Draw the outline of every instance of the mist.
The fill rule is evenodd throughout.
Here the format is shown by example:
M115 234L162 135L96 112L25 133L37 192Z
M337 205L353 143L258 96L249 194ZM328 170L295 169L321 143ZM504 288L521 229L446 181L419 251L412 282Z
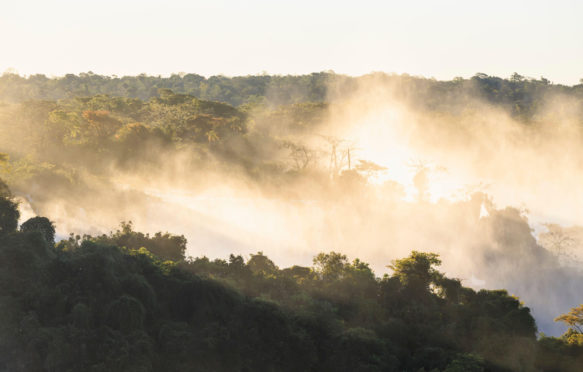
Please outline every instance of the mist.
M387 79L386 75L370 74L353 81L335 80L328 82L326 104L309 116L298 130L284 123L291 114L279 112L286 102L281 91L270 89L264 103L248 108L249 129L243 137L230 139L221 145L221 151L206 152L195 146L166 147L152 141L144 146L152 161L129 166L105 159L97 171L90 166L78 168L74 176L76 187L52 187L33 181L8 181L19 197L23 220L32 215L45 215L55 222L60 238L73 234L102 234L114 230L121 221L132 221L136 229L145 232L168 231L188 238L188 257L226 258L230 253L247 256L261 250L281 267L310 264L318 252L337 251L370 263L378 276L390 272L386 265L414 250L439 253L443 261L442 271L472 288L506 288L531 307L540 331L556 336L565 330L552 319L582 301L583 289L576 284L583 279L578 260L581 246L575 240L569 247L570 257L562 256L545 236L548 222L565 228L583 224L583 195L577 192L583 187L581 104L570 96L554 93L539 97L542 104L526 119L511 113L507 107L490 103L467 81L449 97L427 91L416 97L408 79ZM19 144L4 135L0 150L17 154ZM5 106L3 124L14 123L13 106ZM299 97L308 93L295 87L290 96Z

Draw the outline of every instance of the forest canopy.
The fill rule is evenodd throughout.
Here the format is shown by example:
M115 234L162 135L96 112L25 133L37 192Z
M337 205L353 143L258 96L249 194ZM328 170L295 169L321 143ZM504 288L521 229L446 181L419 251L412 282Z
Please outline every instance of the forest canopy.
M403 75L377 73L356 77L324 72L298 76L203 77L195 74L114 77L86 73L55 78L3 74L0 82L0 244L0 370L21 371L152 371L579 371L583 362L582 314L580 305L582 275L577 255L582 229L550 223L536 237L526 208L497 204L483 184L465 186L457 199L437 198L433 182L454 172L440 163L414 159L396 143L392 125L412 135L402 142L426 148L447 148L456 161L468 160L495 179L536 184L527 174L547 176L549 169L572 170L579 166L573 153L583 121L583 85L564 86L515 74L507 79L482 74L446 81ZM366 146L379 148L406 162L406 180L387 177L399 174L396 164L381 163ZM544 336L546 329L567 331L560 337ZM388 101L387 111L365 111ZM353 124L367 135L354 140ZM534 158L549 153L564 161Z
M568 369L574 370L583 353L570 339L537 340L535 323L527 307L503 290L474 290L462 286L459 280L446 277L437 270L440 262L436 254L416 252L391 264L392 274L377 278L366 263L335 252L321 253L315 257L313 267L296 266L280 269L261 251L247 259L232 255L227 259L184 258L184 237L160 233L150 236L133 231L131 223L123 223L119 230L103 236L72 237L55 244L51 241L53 228L47 219L36 218L23 223L20 231L8 223L0 236L0 275L4 284L1 290L0 367L12 371L64 370L184 370L196 365L198 370L288 370L293 371L384 370L532 370L547 366L546 358L555 357ZM3 215L11 214L16 222L15 205L2 206Z
M367 263L336 252L320 253L314 258L312 267L294 266L282 269L261 252L247 258L231 255L228 260L184 257L186 238L166 233L157 233L153 236L134 231L130 222L122 223L118 230L102 236L72 236L55 244L53 223L44 217L30 218L17 232L18 208L9 197L1 197L0 276L4 284L0 289L0 368L13 371L69 370L183 370L193 368L204 371L263 370L318 371L363 370L370 371L429 370L460 371L553 370L576 371L583 361L580 308L558 318L573 326L562 338L536 338L537 327L528 307L504 290L475 290L462 286L460 279L446 277L438 269L441 262L437 254L413 251L409 257L394 260L389 266L393 272L377 278Z

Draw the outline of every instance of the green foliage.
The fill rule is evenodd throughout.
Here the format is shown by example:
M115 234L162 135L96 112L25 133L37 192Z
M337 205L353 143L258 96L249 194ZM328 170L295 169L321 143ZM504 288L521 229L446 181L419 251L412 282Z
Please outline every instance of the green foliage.
M27 78L12 74L3 74L0 78L0 100L6 102L25 101L34 99L55 100L67 98L71 96L82 97L104 94L114 96L130 97L145 100L158 97L173 104L180 103L181 97L171 96L172 92L194 96L201 99L224 102L235 106L260 102L270 91L274 100L280 103L297 103L305 101L321 101L326 97L326 84L335 79L335 75L327 73L317 73L301 76L252 76L228 78L223 76L214 76L207 78L195 74L173 75L168 78L142 75L119 77L100 76L90 72L77 75L69 74L61 78L51 79L43 75L33 75Z
M478 356L471 354L461 354L454 359L447 367L443 372L482 372L485 370L484 366L484 362L482 358Z
M330 254L322 253L318 254L313 260L314 265L318 274L325 280L337 280L343 277L345 270L348 265L348 263L346 255L334 252L328 253Z
M127 333L142 328L145 315L145 310L141 302L130 296L124 295L119 298L111 302L107 310L107 324L112 328Z
M568 325L573 331L579 334L583 334L583 304L573 308L567 313L561 315L554 320L559 321L564 323Z
M36 231L41 233L43 237L46 241L51 246L55 244L55 228L52 222L48 218L44 217L33 217L21 224L20 230L23 232L29 232Z
M16 202L7 197L0 197L0 235L4 235L11 232L15 231L18 225L18 221L20 214L18 210L18 206Z
M1 179L0 180L0 198L9 198L12 196L9 188L7 184ZM1 156L3 154L0 154L0 158ZM1 158L0 161L1 163Z
M541 370L548 371L567 371L571 372L579 371L583 362L583 347L576 345L570 344L563 338L559 338L547 337L543 335L539 340L537 344L537 351L536 355L537 365Z
M261 252L256 253L258 254L252 255L246 264L249 269L253 274L258 275L264 276L274 275L278 270L277 266L268 258Z
M413 251L410 257L394 261L388 267L393 270L393 277L398 278L402 285L413 292L422 293L426 293L429 289L430 284L437 281L442 275L432 266L437 266L441 264L437 254Z
M134 231L133 226L131 221L127 222L122 222L119 229L109 235L102 235L93 239L102 244L108 244L126 248L132 250L137 250L144 248L156 256L164 260L178 261L184 259L187 241L184 236L173 235L167 232L165 233L157 232L152 236Z
M504 290L474 290L464 287L459 279L446 277L435 268L442 263L436 254L417 252L391 263L392 274L377 278L368 264L335 251L316 255L312 267L293 266L281 269L261 251L248 258L233 254L227 259L185 258L186 238L165 232L151 235L135 231L131 222L122 223L119 229L104 236L71 236L54 245L54 227L48 219L39 216L24 222L17 232L19 212L4 181L0 184L0 370L23 371L60 370L343 371L403 371L436 370L454 371L553 370L578 371L583 364L580 325L576 311L557 318L572 327L562 338L535 338L536 326L529 309ZM51 79L38 75L27 78L6 74L0 77L0 99L11 103L0 108L0 135L4 153L0 153L0 173L19 195L33 195L32 200L50 196L34 192L49 189L52 199L88 188L113 166L128 171L145 169L152 175L172 171L164 159L179 154L185 159L185 169L196 171L221 167L246 171L252 177L267 179L277 186L309 173L324 190L364 189L368 176L385 169L359 158L349 170L335 163L333 176L313 166L323 152L298 139L300 135L315 134L324 119L336 93L349 97L362 79L376 79L387 84L404 86L394 97L416 109L454 116L473 107L469 99L478 98L505 110L519 120L534 122L544 95L564 92L580 103L583 90L514 75L508 80L479 74L470 79L444 81L380 74L354 78L328 73L294 76L203 77L191 74L166 78L145 76L113 78L88 73ZM528 226L514 210L509 209L492 216L493 223L517 233L497 236L515 250L506 254L523 260L529 257L518 242L532 237ZM420 171L414 180L424 201L427 175Z
M581 99L582 90L577 85L569 87L550 83L547 78L530 79L515 73L508 79L478 73L470 79L456 78L451 81L438 81L414 76L377 73L356 77L352 77L325 72L296 76L271 76L267 75L235 77L214 76L207 78L195 74L175 75L167 77L141 75L120 77L101 76L90 72L77 75L69 74L60 78L48 78L42 74L26 77L10 74L0 75L0 102L22 102L36 100L48 100L53 101L74 97L80 98L103 95L129 98L119 98L120 102L127 102L126 110L135 108L134 101L156 99L166 104L177 105L183 104L187 95L200 99L223 102L233 106L251 107L263 104L268 101L277 105L298 105L322 102L330 97L348 95L356 91L359 85L373 79L388 87L395 86L403 87L396 97L422 109L455 111L456 101L471 107L473 97L504 108L518 119L532 119L548 94L569 94ZM294 106L287 108L296 123L309 123L312 108L303 106L296 115ZM111 110L115 105L95 105L94 109Z
M448 279L433 267L441 262L436 254L413 252L409 257L393 262L393 276L377 279L368 264L357 259L350 262L346 256L336 252L317 254L313 268L295 266L281 270L261 252L250 256L249 260L233 255L227 260L200 258L176 262L164 261L171 251L182 257L182 239L151 237L134 231L130 223L123 223L119 231L100 237L73 237L52 247L31 223L18 232L0 237L0 279L5 285L0 288L0 369L19 371L62 370L184 370L193 367L209 371L253 370L310 371L335 371L464 370L475 371L512 369L531 370L539 355L555 356L547 339L535 349L534 322L527 308L504 291L474 291L462 287L459 280ZM567 366L579 353L571 350L561 361ZM159 248L158 238L174 248Z

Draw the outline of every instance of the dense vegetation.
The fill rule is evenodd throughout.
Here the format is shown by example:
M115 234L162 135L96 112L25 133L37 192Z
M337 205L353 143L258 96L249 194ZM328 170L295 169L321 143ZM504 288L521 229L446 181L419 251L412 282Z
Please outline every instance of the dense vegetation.
M417 252L388 264L392 273L378 278L367 263L333 252L317 254L311 267L296 266L280 268L261 251L246 258L232 254L227 260L186 257L186 237L162 232L151 235L136 232L129 221L108 235L73 235L56 243L54 223L42 216L19 223L18 204L2 181L0 193L0 370L19 371L183 370L210 371L579 371L583 362L582 310L578 307L557 319L570 327L562 338L540 336L529 308L503 290L474 290L438 271L441 260L435 253ZM583 85L567 87L517 75L504 79L479 74L471 78L448 81L379 74L355 78L329 73L295 76L204 77L188 74L166 78L146 76L116 78L89 74L52 79L38 75L25 78L7 73L0 77L0 174L17 196L27 199L38 213L49 200L70 200L62 209L82 206L88 196L105 204L138 204L142 200L111 187L112 174L148 174L148 178L182 182L172 175L220 172L244 175L267 191L295 199L364 194L367 177L383 168L363 159L349 167L339 139L321 136L325 149L315 147L301 136L317 132L331 105L339 105L369 78L390 87L399 86L392 94L416 109L455 116L471 109L475 99L502 109L525 125L538 121L537 112L549 95L567 94L577 107L583 107ZM484 262L495 256L525 262L513 276L548 262L549 253L535 243L528 224L515 209L492 212L493 234L513 250L485 250ZM474 200L450 209L466 220L470 206L476 219L482 202ZM397 184L386 183L387 206L406 209L392 200L403 196ZM530 286L554 285L567 275L532 279ZM423 200L424 172L421 168L415 184ZM300 193L289 185L310 182ZM556 274L559 264L546 265L547 272Z
M123 223L120 229L108 235L73 237L54 244L54 227L48 219L39 217L26 221L17 232L18 206L8 197L3 197L1 206L0 255L0 369L14 371L102 371L192 370L201 371L430 371L578 370L583 360L580 328L573 327L562 339L542 338L537 341L535 323L527 307L503 290L473 290L462 286L459 280L446 277L437 270L440 260L436 254L416 252L391 264L392 274L377 279L367 263L333 252L316 255L313 268L296 266L281 269L260 252L245 260L240 256L231 256L228 260L184 259L185 238L165 233L149 236L133 231L131 223ZM569 315L575 325L580 324L582 316L577 313Z
M465 96L479 97L493 104L504 105L517 116L533 115L543 102L546 95L561 93L583 98L583 84L570 87L553 84L543 77L539 79L527 78L516 73L506 79L479 73L469 79L457 78L451 81L441 81L413 76L378 73L355 77L326 72L297 76L277 76L265 75L237 77L214 76L207 78L194 74L175 74L169 77L151 76L146 75L117 77L103 76L89 72L76 75L70 74L57 78L50 78L43 75L20 76L16 74L6 73L0 76L0 102L22 102L32 100L55 100L98 95L106 95L146 100L157 97L160 89L170 89L176 93L190 95L203 100L217 101L237 106L270 102L279 105L307 102L321 102L351 93L363 82L374 80L390 86L398 86L400 97L427 107L436 107L458 101Z
M403 75L372 74L356 78L326 72L302 76L282 76L212 77L207 79L197 75L173 75L168 78L145 76L119 78L95 75L90 73L53 78L36 75L25 78L10 73L0 76L0 151L9 155L0 156L0 174L18 194L32 194L31 185L38 187L32 178L41 173L51 185L78 181L79 174L87 170L93 174L100 174L114 167L128 172L146 168L149 172L169 169L173 165L163 161L178 153L188 152L189 168L197 170L223 168L243 170L253 178L274 179L276 183L287 182L299 172L310 171L313 179L314 163L326 163L332 152L347 151L336 146L344 139L321 136L321 147L312 147L302 135L320 135L318 126L325 120L331 105L341 106L346 98L356 93L359 87L373 81L395 99L418 111L426 111L455 123L458 118L476 109L476 102L505 110L508 114L527 125L549 119L540 115L540 110L551 96L567 97L577 110L583 110L583 85L569 86L554 85L545 79L528 79L515 73L509 80L477 73L473 78L440 81ZM364 162L361 174L377 169L374 164ZM330 167L317 177L318 182L329 175ZM341 165L332 170L334 174L342 172Z

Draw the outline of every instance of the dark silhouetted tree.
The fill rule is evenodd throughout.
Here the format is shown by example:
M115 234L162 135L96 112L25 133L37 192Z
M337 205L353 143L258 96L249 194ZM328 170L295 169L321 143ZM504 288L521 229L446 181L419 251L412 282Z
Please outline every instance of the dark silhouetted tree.
M0 235L3 235L7 233L14 232L17 228L18 224L18 220L20 216L17 203L9 198L4 197L0 197Z
M41 217L37 216L29 219L22 224L20 228L21 232L27 232L36 231L40 232L46 241L51 246L55 244L55 228L53 223L49 219L45 217Z

